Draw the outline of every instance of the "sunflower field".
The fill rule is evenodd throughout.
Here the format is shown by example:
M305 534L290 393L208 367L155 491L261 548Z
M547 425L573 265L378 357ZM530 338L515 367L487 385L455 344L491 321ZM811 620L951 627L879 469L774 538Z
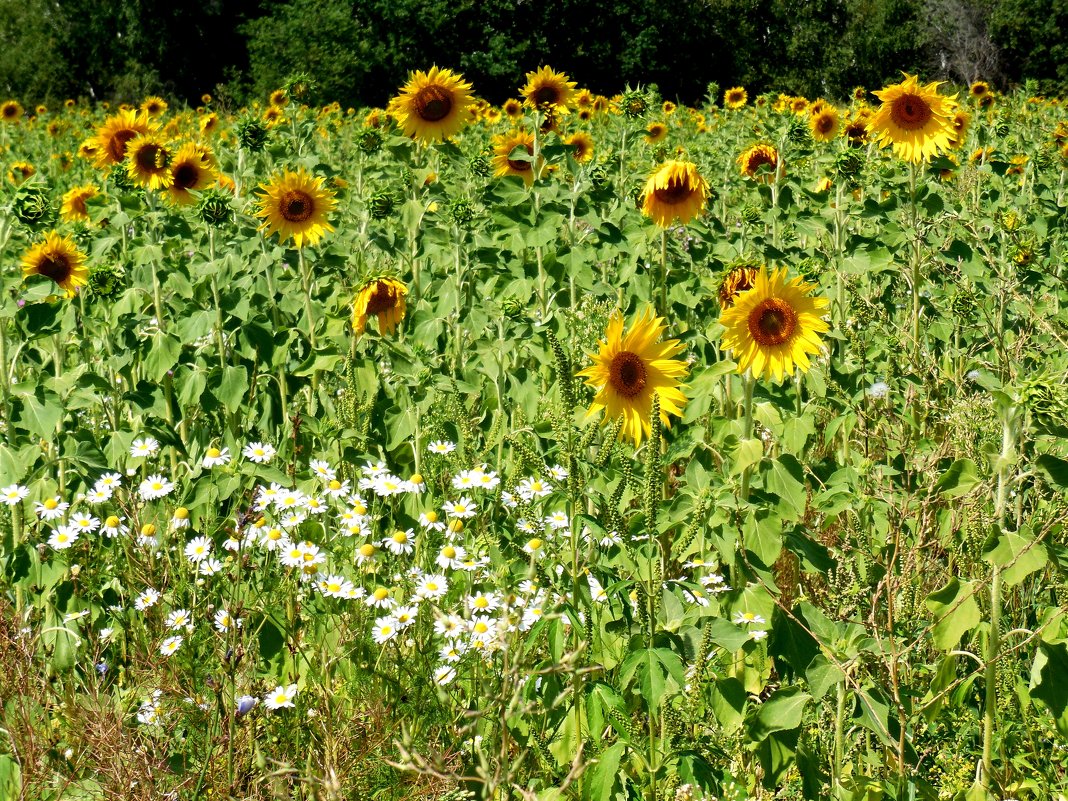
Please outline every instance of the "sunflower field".
M194 110L151 96L138 106L0 107L0 799L410 799L429 800L1064 799L1068 793L1068 279L1068 115L1056 99L904 80L841 102L713 87L701 107L677 105L643 86L599 97L548 66L526 75L513 100L493 107L457 72L416 70L385 109L309 108L299 77L249 108L229 109L206 95Z

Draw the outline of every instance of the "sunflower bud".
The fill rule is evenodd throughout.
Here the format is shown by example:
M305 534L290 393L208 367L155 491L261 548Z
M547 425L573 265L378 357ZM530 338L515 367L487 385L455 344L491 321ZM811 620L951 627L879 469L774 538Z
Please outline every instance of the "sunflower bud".
M624 94L620 103L620 107L624 115L633 119L638 119L644 117L649 107L649 101L645 93L639 90L631 90Z
M132 192L137 188L131 179L125 164L120 163L113 166L110 171L109 176L109 183L121 192Z
M589 169L588 176L591 183L595 188L600 189L605 187L609 181L609 174L605 164L598 164L593 166Z
M518 297L507 297L501 303L501 309L503 314L507 317L514 319L518 319L524 316L526 310L525 305Z
M383 136L376 128L365 128L356 135L356 144L363 153L368 154L372 154L380 150L383 142Z
M449 217L453 223L462 228L469 227L475 216L475 210L473 205L470 200L464 197L458 197L451 200L448 205L447 212Z
M241 147L253 153L260 152L265 147L269 137L269 131L265 123L256 117L248 116L238 121L236 127L237 137Z
M11 203L11 213L24 225L31 227L46 226L55 214L50 201L47 187L41 183L33 183L20 185L15 193Z
M115 298L124 291L127 285L127 279L126 272L123 266L118 264L98 264L91 268L88 280L88 288L90 297L103 300Z
M707 104L712 107L715 107L721 94L721 87L717 82L713 81L708 83L706 87L706 94Z
M761 207L750 205L743 207L740 213L740 217L745 224L751 225L755 225L761 221L763 213Z
M802 116L794 115L788 119L787 139L791 142L797 144L809 144L812 140L811 132L806 119Z
M480 178L486 178L490 176L492 172L492 164L489 155L485 153L479 153L469 159L469 167L472 174Z
M395 208L396 200L393 194L388 190L377 190L371 196L368 201L368 207L370 215L373 219L380 220L384 219L390 216Z
M1003 230L1009 233L1013 233L1019 230L1022 223L1018 214L1014 211L1010 211L1001 216L1000 223Z
M213 226L220 226L232 219L232 212L227 195L218 190L210 189L202 193L196 207L196 215L207 224Z
M858 177L863 170L865 163L865 159L862 152L854 150L849 150L839 153L835 160L834 167L836 174L848 180L852 184Z

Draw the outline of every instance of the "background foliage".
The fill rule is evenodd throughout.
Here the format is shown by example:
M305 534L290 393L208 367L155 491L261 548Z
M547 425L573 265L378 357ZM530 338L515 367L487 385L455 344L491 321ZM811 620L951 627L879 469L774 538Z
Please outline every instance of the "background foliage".
M709 82L841 98L855 85L878 86L905 69L968 83L981 77L1003 87L1032 79L1044 93L1063 93L1068 85L1068 61L1062 35L1068 10L1060 0L812 0L620 0L613 9L611 26L605 24L604 6L591 0L392 1L292 0L281 3L140 0L118 4L87 0L10 2L0 2L0 88L31 103L66 99L138 100L147 93L166 93L193 102L205 90L240 103L263 95L295 71L306 71L315 83L313 102L339 102L345 105L382 105L412 68L436 64L460 69L489 101L501 102L514 91L515 75L547 63L583 77L593 91L611 93L624 83L655 83L663 94L692 104L702 98Z

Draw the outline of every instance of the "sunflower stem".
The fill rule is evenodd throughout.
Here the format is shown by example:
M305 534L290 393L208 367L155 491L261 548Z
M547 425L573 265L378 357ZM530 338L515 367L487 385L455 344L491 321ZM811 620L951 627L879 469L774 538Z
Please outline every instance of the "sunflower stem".
M920 298L919 293L920 271L920 235L918 221L918 215L916 181L916 166L914 162L910 162L909 179L909 195L913 240L913 244L910 262L910 274L909 279L912 299L911 320L911 335L918 357L920 348L919 333Z
M743 379L743 441L753 438L753 399L755 384L755 378L749 370ZM741 500L747 503L749 496L752 465L747 465L743 470L741 481Z
M661 230L660 277L660 314L666 318L668 315L668 274L667 251L667 227Z
M308 327L310 354L313 364L318 343L315 331L316 323L312 301L312 278L310 268L306 260L303 247L298 249L298 259L302 280L305 313L308 320ZM312 370L309 403L309 414L314 416L317 409L317 398L320 376L318 368Z

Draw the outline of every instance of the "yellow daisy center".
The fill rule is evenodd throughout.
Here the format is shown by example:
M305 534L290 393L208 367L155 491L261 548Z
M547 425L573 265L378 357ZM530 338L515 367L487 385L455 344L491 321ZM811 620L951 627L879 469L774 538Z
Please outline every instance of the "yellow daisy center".
M774 346L779 345L789 340L797 327L797 314L789 304L778 298L767 298L758 304L749 314L748 323L749 330L754 340L763 346Z
M647 374L645 364L639 356L629 351L622 351L613 358L609 368L609 381L614 389L621 395L627 398L634 397L644 389L647 381Z

